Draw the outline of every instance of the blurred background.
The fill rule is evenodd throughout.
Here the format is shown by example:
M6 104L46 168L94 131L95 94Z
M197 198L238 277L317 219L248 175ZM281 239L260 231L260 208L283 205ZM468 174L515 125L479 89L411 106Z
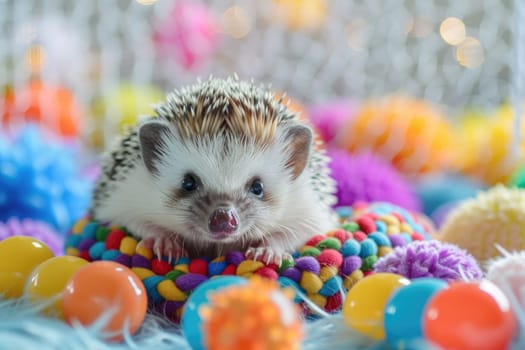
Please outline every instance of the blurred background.
M333 159L330 166L338 183L338 205L351 205L358 201L386 201L429 215L437 225L458 200L472 196L480 189L500 183L522 186L521 102L525 94L524 68L525 12L522 1L502 0L464 1L440 0L243 0L155 0L76 1L56 0L0 0L0 112L2 131L0 138L0 221L5 222L5 234L23 231L27 220L41 222L62 234L85 212L89 202L89 191L98 172L98 156L122 133L141 118L152 113L152 104L162 101L166 92L210 76L225 77L233 74L271 86L278 94L286 94L294 108L317 129Z

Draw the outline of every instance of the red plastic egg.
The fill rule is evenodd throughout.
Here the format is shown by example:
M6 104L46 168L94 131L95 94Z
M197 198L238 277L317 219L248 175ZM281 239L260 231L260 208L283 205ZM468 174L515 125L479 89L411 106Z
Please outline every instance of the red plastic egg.
M426 307L423 317L423 331L426 339L444 349L465 350L496 350L507 349L511 342L516 326L516 321L509 301L500 289L490 281L485 280L480 282L453 282L449 287L435 294Z

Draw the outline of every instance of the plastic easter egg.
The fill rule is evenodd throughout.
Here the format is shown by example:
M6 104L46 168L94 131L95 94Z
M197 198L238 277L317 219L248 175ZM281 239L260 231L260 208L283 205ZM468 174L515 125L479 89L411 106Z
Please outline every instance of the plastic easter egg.
M410 284L410 280L400 275L389 273L375 273L358 281L349 291L344 302L342 311L346 324L357 331L376 340L381 340L385 338L385 334L383 324L384 309L389 298L396 289Z
M25 294L31 302L49 302L56 300L45 309L46 314L62 317L62 312L61 298L64 289L69 280L76 271L82 267L88 264L88 261L78 257L70 256L58 256L47 260L37 266L29 276L25 289Z
M511 343L516 326L516 320L509 301L502 291L494 284L486 279L480 282L455 282L450 284L448 288L441 290L431 298L425 310L423 318L423 330L426 339L442 348L460 350L482 349L487 350L508 349Z
M220 276L201 283L190 295L187 300L185 305L181 320L181 325L182 331L186 339L191 346L193 350L204 350L202 330L203 322L199 310L202 305L207 305L209 302L209 297L212 292L215 292L232 285L240 285L248 283L247 279L236 276Z
M422 320L425 307L434 294L448 286L448 284L443 280L435 278L420 278L411 281L409 285L398 289L392 295L385 308L384 321L384 327L388 343L395 349L417 349L419 342L423 340Z
M22 295L27 278L34 268L43 262L53 257L54 255L50 248L41 241L32 237L24 236L13 236L0 241L0 293L6 298L16 298Z
M104 329L112 340L121 340L125 331L132 335L139 329L144 320L147 308L147 296L145 287L137 275L127 267L112 261L96 261L84 266L74 273L66 285L62 299L63 318L70 324L77 322L85 326L89 326L104 316L109 317Z

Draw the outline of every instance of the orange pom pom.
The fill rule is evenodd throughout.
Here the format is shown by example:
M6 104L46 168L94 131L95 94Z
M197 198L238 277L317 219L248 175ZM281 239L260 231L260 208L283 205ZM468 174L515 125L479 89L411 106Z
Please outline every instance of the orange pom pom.
M282 350L288 350L299 349L303 335L302 322L299 307L293 303L293 290L281 290L277 282L255 277L246 285L233 286L216 293L210 296L210 304L202 307L201 314L203 321L204 338L206 349L213 350L269 349Z
M412 175L441 170L452 165L453 161L453 132L446 120L439 112L423 101L404 96L393 96L380 100L372 100L364 103L357 115L350 121L343 137L339 139L340 146L353 153L364 151L372 151L387 160L403 173Z
M9 91L4 94L4 111L1 117L3 125L19 125L29 122L34 122L41 125L52 132L65 137L77 137L80 131L81 110L74 97L68 90L62 87L48 86L39 81L34 81L17 91Z

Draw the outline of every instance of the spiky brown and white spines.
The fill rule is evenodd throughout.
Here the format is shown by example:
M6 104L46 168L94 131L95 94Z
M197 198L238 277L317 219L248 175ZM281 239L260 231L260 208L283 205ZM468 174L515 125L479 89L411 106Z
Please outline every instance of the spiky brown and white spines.
M157 115L136 126L127 136L123 137L104 159L102 172L93 194L92 214L100 220L108 220L125 226L138 235L144 237L150 232L165 237L173 237L174 245L186 251L196 247L199 254L210 244L218 254L227 249L243 249L254 245L263 247L273 240L279 241L272 247L282 246L284 251L292 249L312 235L334 227L330 207L334 202L335 182L330 178L327 164L328 160L321 148L313 144L313 132L299 120L296 114L290 111L282 99L277 99L268 89L231 78L226 80L212 79L175 91L168 96L167 102L155 108Z

